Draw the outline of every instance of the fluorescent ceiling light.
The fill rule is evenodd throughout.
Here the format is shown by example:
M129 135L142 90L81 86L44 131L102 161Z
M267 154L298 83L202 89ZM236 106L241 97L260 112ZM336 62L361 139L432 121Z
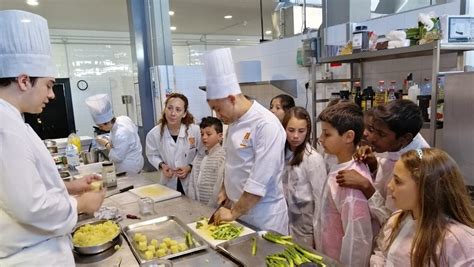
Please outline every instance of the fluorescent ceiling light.
M226 19L232 19L232 15L227 15L223 17Z
M236 39L236 41L241 41L241 39Z
M28 5L35 6L39 5L38 1L36 0L27 0L26 2Z
M176 13L174 11L170 10L169 13L170 16L172 16Z
M29 19L22 19L21 22L24 23L28 23L32 21Z
M268 30L264 32L266 33L264 34L268 35L272 34L272 31L270 30Z
M171 26L170 29L172 31L174 31L178 28L175 26Z

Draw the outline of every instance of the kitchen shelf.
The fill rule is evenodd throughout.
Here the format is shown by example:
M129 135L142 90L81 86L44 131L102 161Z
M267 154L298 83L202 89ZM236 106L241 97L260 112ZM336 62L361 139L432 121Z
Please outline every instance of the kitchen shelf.
M314 82L319 83L334 83L351 82L356 82L361 80L358 78L350 79L350 78L348 79L333 79L317 80Z
M443 54L453 53L457 54L457 71L462 71L464 63L464 52L474 50L474 43L443 44L439 40L431 43L421 45L399 48L375 51L371 51L352 54L320 58L316 64L339 63L350 63L350 78L346 79L322 80L315 80L316 74L313 73L314 88L313 93L313 112L316 117L317 111L316 103L325 102L318 100L316 92L317 88L317 84L335 82L350 82L359 81L363 83L363 63L370 62L426 56L432 56L432 61L431 68L432 72L431 79L432 90L430 104L431 114L436 114L437 110L438 94L437 77L447 73L439 71L440 65L440 55ZM429 122L424 124L424 128L429 128L429 143L433 148L436 144L436 130L440 127L434 119ZM360 68L358 68L358 76L354 72L354 64L360 64ZM317 125L315 121L314 125L315 133L313 137L316 139Z
M428 56L433 55L433 50L439 46L441 47L440 52L442 54L447 53L451 53L468 51L473 50L474 44L441 44L438 42L433 42L431 43L407 47L391 49L363 52L347 55L343 55L331 57L325 57L320 59L317 63L352 63L376 61L385 60L406 58L424 56Z

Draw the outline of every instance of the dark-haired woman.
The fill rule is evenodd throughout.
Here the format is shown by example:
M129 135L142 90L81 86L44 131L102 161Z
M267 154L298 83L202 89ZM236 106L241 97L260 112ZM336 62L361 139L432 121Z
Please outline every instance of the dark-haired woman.
M153 166L162 172L160 183L165 185L184 194L186 193L188 180L187 178L192 168L191 164L198 150L200 142L200 130L198 126L194 124L194 119L192 115L188 110L188 99L184 95L177 93L173 93L166 98L165 107L158 125L153 128L147 135L146 140L146 154L149 161Z
M314 239L313 221L319 214L318 210L321 194L327 175L324 159L310 144L311 126L310 116L304 108L300 107L294 107L288 111L283 120L283 126L286 131L287 137L285 153L286 165L282 175L282 179L285 197L288 205L289 219L289 231L295 241L306 245L315 248Z

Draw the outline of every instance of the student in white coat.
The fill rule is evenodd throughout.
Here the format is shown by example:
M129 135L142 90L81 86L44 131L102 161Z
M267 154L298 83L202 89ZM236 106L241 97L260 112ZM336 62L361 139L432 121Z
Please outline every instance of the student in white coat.
M92 213L99 209L106 192L84 192L90 190L90 182L97 177L91 176L65 184L60 177L53 159L41 140L29 125L25 124L22 113L41 113L46 104L55 96L53 90L56 72L52 57L47 22L43 17L23 11L9 10L0 12L0 190L0 266L75 266L71 247L70 234L77 222L77 212ZM69 193L77 195L72 197Z
M289 231L294 241L314 248L315 233L313 225L314 221L318 218L322 193L327 177L325 162L322 156L310 145L311 129L311 119L309 113L302 107L293 107L287 111L283 119L282 124L286 131L287 139L285 147L285 153L286 163L282 177L283 187L288 206L289 218Z
M126 116L122 116L114 117L112 106L108 94L98 94L88 97L85 101L96 125L103 131L110 132L110 139L102 138L96 138L97 142L109 150L108 158L114 163L117 173L125 172L131 174L137 174L142 170L144 163L142 152L142 148L138 132L138 128L130 118Z
M188 100L186 96L178 93L173 93L166 98L165 107L158 125L153 128L147 135L146 140L146 154L149 161L156 169L161 170L161 176L160 183L165 185L184 194L187 192L188 177L192 169L192 163L200 145L200 128L194 123L194 119L192 115L188 110Z
M284 165L285 132L278 118L255 100L251 101L245 98L240 89L235 72L230 49L216 49L204 55L204 67L207 85L207 99L209 105L223 122L229 125L224 143L224 147L226 152L224 186L218 198L219 203L230 200L230 208L220 208L214 216L216 223L234 220L238 218L260 229L277 231L283 234L288 234L288 218L287 207L282 188L281 176Z

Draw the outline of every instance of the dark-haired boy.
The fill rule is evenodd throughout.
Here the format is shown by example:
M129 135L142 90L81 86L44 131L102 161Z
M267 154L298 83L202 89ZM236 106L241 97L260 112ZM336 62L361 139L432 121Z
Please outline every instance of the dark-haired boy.
M354 170L363 175L367 181L371 181L369 168L364 164L354 160L353 156L362 137L364 128L363 114L361 110L356 104L349 102L343 102L328 107L322 111L318 118L321 123L321 133L319 140L326 153L335 155L338 163L331 167L321 200L320 217L315 223L316 235L316 249L329 256L336 259L346 266L368 266L372 248L373 229L367 200L362 192L358 189L339 187L336 181L336 175L342 170Z
M363 151L357 159L376 163L376 169L373 173L374 183L367 181L357 172L353 170L348 170L340 171L336 178L339 186L358 189L362 191L368 200L372 217L376 218L381 225L388 219L394 209L391 199L387 192L387 185L392 176L394 165L403 153L413 149L429 147L427 143L419 133L423 123L421 112L418 106L410 100L399 99L391 102L385 105L379 106L367 112L365 118L365 124L364 137L371 147Z
M223 181L225 164L225 152L221 144L223 133L223 126L221 121L214 117L204 117L200 123L201 135L201 140L205 148L205 154L197 154L191 165L193 166L188 187L187 195L191 198L211 207L217 207L217 196L222 186Z

